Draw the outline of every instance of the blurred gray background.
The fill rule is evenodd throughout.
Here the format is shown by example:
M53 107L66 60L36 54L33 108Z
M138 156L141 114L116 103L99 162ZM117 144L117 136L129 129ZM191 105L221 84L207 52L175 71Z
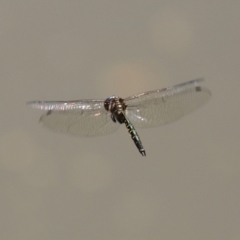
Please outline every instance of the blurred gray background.
M240 129L239 125L240 119L240 5L240 1L138 0L127 1L87 0L16 1L0 0L0 194L0 240L73 240L78 239L97 240L151 240L166 239L187 240L240 239ZM124 126L112 135L94 138L78 138L49 131L37 123L42 112L27 107L25 103L31 100L66 100L96 98L103 99L113 94L124 97L141 92L166 87L193 79L204 76L205 84L212 92L212 97L206 106L174 123L157 129L138 130L147 153L146 159L140 156Z

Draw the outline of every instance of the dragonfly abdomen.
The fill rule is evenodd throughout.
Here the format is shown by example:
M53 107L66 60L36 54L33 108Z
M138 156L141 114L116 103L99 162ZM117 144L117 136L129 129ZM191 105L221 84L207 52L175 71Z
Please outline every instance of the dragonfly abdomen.
M146 156L146 154L145 149L144 149L139 136L137 132L132 124L123 113L122 114L124 117L124 122L128 131L131 136L131 137L139 151L142 155L142 156Z

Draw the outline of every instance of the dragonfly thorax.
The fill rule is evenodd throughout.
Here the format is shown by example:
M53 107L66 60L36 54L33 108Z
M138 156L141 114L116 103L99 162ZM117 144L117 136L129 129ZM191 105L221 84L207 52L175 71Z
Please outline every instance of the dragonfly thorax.
M122 114L121 114L126 108L127 107L123 99L116 96L111 96L107 98L104 103L104 106L107 111L111 112L111 116L113 121L116 122L116 119L119 123L123 123Z

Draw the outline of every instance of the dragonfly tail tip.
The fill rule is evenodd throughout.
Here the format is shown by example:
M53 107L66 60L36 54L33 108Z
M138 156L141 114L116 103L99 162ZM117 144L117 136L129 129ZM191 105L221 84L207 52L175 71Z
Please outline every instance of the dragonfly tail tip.
M141 156L146 156L146 154L145 150L141 150L140 153L143 155Z

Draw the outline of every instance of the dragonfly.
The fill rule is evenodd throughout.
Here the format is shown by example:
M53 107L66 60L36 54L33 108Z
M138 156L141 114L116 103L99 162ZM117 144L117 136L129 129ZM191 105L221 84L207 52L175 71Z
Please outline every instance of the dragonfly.
M205 104L209 99L211 95L210 90L201 85L204 79L196 79L184 83L161 89L145 92L128 97L124 99L116 96L111 96L104 100L90 99L84 100L62 101L35 101L27 102L28 105L34 108L46 111L39 120L42 124L50 129L60 132L67 133L84 137L100 136L109 134L115 132L121 124L125 125L132 139L142 156L146 156L146 152L135 128L145 128L158 127L170 123L179 119L189 113Z

